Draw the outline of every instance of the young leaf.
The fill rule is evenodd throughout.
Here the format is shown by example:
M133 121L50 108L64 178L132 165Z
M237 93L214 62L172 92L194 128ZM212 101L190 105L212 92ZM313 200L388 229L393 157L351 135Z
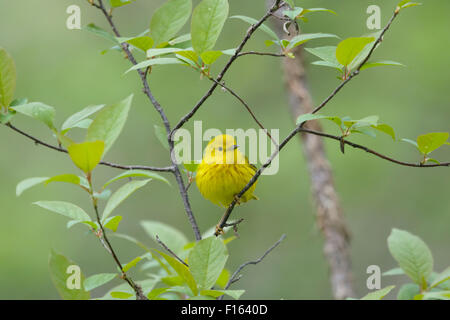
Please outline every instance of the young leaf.
M126 42L135 47L145 52L153 47L154 42L152 38L147 36L140 36L142 37L137 37L130 39L129 38Z
M82 221L91 221L91 219L85 211L79 207L71 203L58 201L39 201L32 204L34 204L50 211L60 214L69 218L73 220Z
M147 171L145 170L129 170L113 178L103 185L103 189L104 189L112 183L125 178L138 177L142 177L146 178L159 180L164 182L170 185L169 181L167 179L156 173Z
M387 271L383 273L382 272L382 276L392 276L399 275L403 275L406 273L402 270L404 269L398 268L394 268L392 269Z
M109 282L118 276L117 275L116 273L100 273L102 274L97 274L89 277L84 280L84 287L86 291L90 291L103 285Z
M192 10L192 0L169 0L154 12L150 24L150 33L156 45L159 45L170 40L172 38L177 34L188 20Z
M328 116L318 114L314 114L308 113L307 114L303 114L298 117L296 123L296 125L299 125L303 123L304 122L317 119L322 119L330 117Z
M117 45L119 45L119 43L115 37L106 31L92 23L82 28L85 30L95 34L104 38L105 39L110 41Z
M213 49L221 32L228 15L229 7L228 0L202 0L193 11L191 25L191 31L192 45L194 49L199 55L206 51L209 51Z
M219 57L223 55L223 52L221 51L205 51L200 55L202 60L206 65L210 65L214 63Z
M131 293L116 291L112 291L114 292L110 292L111 297L112 297L116 299L128 299L134 296L135 295Z
M78 266L76 263L70 260L63 255L59 254L52 250L49 257L49 267L51 279L59 294L64 300L89 300L91 295L87 292L83 286L83 283L85 279L84 275L80 271L79 277L73 277L72 281L69 278L73 272L77 272L76 270L69 268L72 266ZM73 281L78 281L79 278L80 283L80 289L74 288L68 285L70 281L71 286L76 284L71 282Z
M15 111L36 119L42 122L47 125L50 129L54 129L55 109L52 107L39 102L33 102L31 103L25 104L13 107L10 107Z
M86 173L90 173L97 166L101 160L104 153L105 145L104 141L93 141L91 142L87 141L87 142L75 144L71 144L68 148L68 152L72 160L77 167Z
M196 172L199 165L199 163L197 163L194 161L187 163L183 163L184 168L188 171L191 172Z
M275 40L278 41L279 38L278 37L276 33L266 25L264 24L263 24L258 28L262 31L263 31ZM228 19L239 19L252 25L256 24L258 21L255 19L250 17L239 15L234 15L236 16L232 16Z
M105 105L91 105L93 106L89 106L78 112L69 117L63 124L60 130L64 133L63 134L72 128L75 127L80 124L80 122L87 120L88 117L105 107Z
M159 253L169 264L184 281L188 286L191 290L195 297L198 293L198 289L195 280L188 267L187 267L176 259L164 253L154 249L153 250Z
M215 237L209 237L198 242L192 250L190 251L188 260L189 262L189 267L195 280L200 290L207 290L211 289L219 277L223 269L228 258L228 253L226 248L222 241Z
M420 238L405 231L396 229L393 229L388 239L388 246L390 252L399 265L412 280L423 288L426 288L426 281L433 269L433 260L432 255L428 247Z
M417 139L417 143L419 151L423 154L429 154L440 147L445 144L449 137L449 133L445 132L437 132L433 133L427 133L429 134L420 135Z
M158 58L154 59L144 60L145 61L139 63L128 69L125 73L126 74L132 71L140 69L150 67L148 66L161 65L178 64L182 64L182 63L179 59L173 58Z
M381 300L396 286L392 285L382 289L374 291L369 293L360 300Z
M129 110L131 106L133 95L130 95L129 97L115 104L104 108L99 112L87 131L87 141L94 141L99 140L104 141L105 145L104 153L106 153L112 146L120 134L124 126L127 119Z
M342 72L342 70L340 65L339 64L335 64L327 61L315 61L310 64L321 66L328 67L338 70L341 74Z
M325 38L338 38L337 36L332 34L318 33L314 33L310 34L301 34L291 39L287 48L289 50L307 42L314 39Z
M77 185L80 185L81 181L80 177L73 174L61 174L63 175L58 175L50 178L45 181L44 182L45 185L48 185L49 183L56 182L62 182L69 183Z
M22 181L17 184L16 191L16 196L19 197L23 192L32 187L42 183L50 178L46 177L35 177L33 178L29 178Z
M402 137L401 141L406 142L410 144L411 144L417 148L418 148L418 146L417 142L409 139L403 138Z
M153 58L159 56L168 54L172 53L176 53L184 50L185 49L175 48L154 48L156 49L151 49L147 50L147 57L149 58Z
M373 37L352 37L354 38L349 38L342 41L338 44L336 51L336 58L339 63L345 66L349 66L352 62L358 55L366 46L368 44L374 41L376 39Z
M229 280L231 275L229 271L229 270L224 268L221 273L219 277L216 282L216 285L222 288L225 288Z
M183 251L183 247L188 243L188 239L186 237L182 232L175 228L162 222L146 220L141 222L141 225L149 236L156 242L156 236L158 236L162 242L166 244L169 248L177 254L181 253Z
M343 67L338 61L336 57L336 51L337 47L333 46L323 46L325 47L309 48L305 48L306 51L329 63L337 68L341 69Z
M403 64L393 61L388 60L384 60L382 61L372 62L368 62L364 64L361 68L361 71L370 68L380 66L404 66Z
M382 132L387 134L392 137L392 138L395 142L396 137L394 129L390 126L386 124L379 124L372 126L372 127Z
M140 257L137 257L128 263L123 267L123 272L127 272L128 271L132 268L136 266L138 262L139 263L142 259L142 257L138 256Z
M113 216L115 217L110 217L105 220L104 223L104 227L109 229L113 231L114 232L116 232L120 222L122 220L122 216Z
M134 192L140 188L146 185L150 180L143 180L141 181L131 181L124 185L120 188L112 195L107 203L103 213L102 220L103 222L111 214L114 209L118 206L125 200Z
M16 69L15 64L13 59L6 50L0 47L0 108L7 108L13 100L16 84Z

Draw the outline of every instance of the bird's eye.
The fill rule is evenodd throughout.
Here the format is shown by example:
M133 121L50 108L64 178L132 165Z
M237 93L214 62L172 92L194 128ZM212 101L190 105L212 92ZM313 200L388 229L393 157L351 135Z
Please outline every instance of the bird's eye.
M219 152L220 151L223 151L223 148L222 147L218 147Z

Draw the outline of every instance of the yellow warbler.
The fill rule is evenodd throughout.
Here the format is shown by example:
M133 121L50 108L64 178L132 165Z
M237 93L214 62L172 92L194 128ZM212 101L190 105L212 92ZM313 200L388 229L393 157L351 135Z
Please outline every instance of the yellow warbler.
M201 194L207 199L217 205L224 207L228 207L238 194L248 183L255 173L256 169L240 151L234 138L229 135L219 135L212 139L206 147L202 161L197 170L196 183ZM252 199L259 199L253 193L256 186L256 182L244 194L239 200L238 203L246 202Z

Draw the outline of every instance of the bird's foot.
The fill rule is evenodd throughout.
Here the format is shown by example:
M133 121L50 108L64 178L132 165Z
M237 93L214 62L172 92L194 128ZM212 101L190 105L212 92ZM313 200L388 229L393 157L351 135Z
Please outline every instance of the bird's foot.
M222 227L221 228L219 223L218 225L216 225L215 235L217 236L225 234L224 233L224 231Z

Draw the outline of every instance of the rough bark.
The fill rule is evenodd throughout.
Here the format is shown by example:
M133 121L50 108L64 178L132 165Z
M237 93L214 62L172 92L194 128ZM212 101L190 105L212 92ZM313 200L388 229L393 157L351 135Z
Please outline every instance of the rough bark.
M314 200L315 198L317 222L324 237L324 253L329 265L330 278L333 295L335 299L345 299L354 295L352 280L349 233L348 232L345 220L333 180L333 172L326 155L322 138L315 135L304 134L300 136L309 171ZM290 111L294 120L302 114L311 112L314 108L309 90L303 59L303 50L300 46L294 52L295 59L287 58L283 59L283 67L285 82L290 104ZM316 121L310 121L305 127L321 132L321 125ZM288 36L284 33L282 23L275 21L274 25L280 35Z

